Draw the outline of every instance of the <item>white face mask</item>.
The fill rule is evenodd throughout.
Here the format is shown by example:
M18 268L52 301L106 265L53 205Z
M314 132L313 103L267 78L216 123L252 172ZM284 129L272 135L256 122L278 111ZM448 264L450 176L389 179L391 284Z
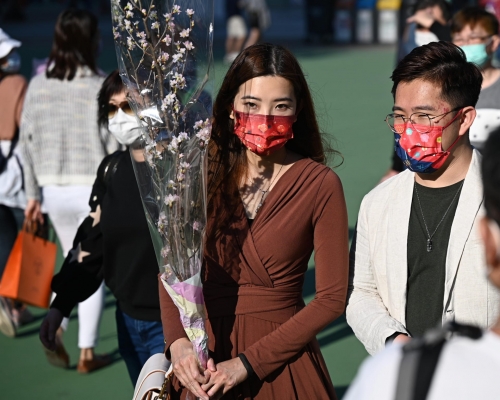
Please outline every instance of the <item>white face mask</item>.
M141 127L138 123L136 117L127 114L120 109L118 111L113 118L109 118L108 128L109 130L120 144L128 146L138 139L142 135Z
M439 40L437 36L433 33L432 32L428 32L416 31L415 34L415 42L418 46L422 46L428 44L432 42L438 42Z

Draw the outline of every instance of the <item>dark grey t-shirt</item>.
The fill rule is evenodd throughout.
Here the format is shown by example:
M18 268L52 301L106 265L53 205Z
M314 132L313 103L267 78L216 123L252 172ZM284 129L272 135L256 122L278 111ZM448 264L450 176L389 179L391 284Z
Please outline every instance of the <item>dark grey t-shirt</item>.
M472 145L480 150L491 132L500 127L500 78L490 86L482 90L481 91L476 107L477 113L476 119L470 129L470 140Z
M407 247L408 279L407 284L406 327L411 336L422 336L425 331L436 326L442 322L442 317L444 298L446 257L450 233L460 194L453 198L461 186L463 181L450 186L441 188L429 188L416 183L422 209L420 209L414 189L409 224ZM432 238L432 250L427 252L427 234L422 216L422 210L429 231L431 236L451 203L451 207Z

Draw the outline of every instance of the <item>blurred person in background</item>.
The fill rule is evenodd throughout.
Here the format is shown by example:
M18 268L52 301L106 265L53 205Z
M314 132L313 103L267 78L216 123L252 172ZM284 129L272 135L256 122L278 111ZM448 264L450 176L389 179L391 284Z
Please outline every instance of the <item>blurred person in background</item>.
M492 65L493 57L500 45L499 24L494 14L477 7L468 7L455 14L451 22L452 41L464 51L468 61L474 63L480 67L483 78L482 86L478 102L476 106L477 114L476 119L470 130L470 139L473 146L482 151L485 142L490 133L500 127L500 70Z
M481 88L482 76L478 67L466 60L464 51L450 42L434 42L416 48L398 64L392 75L394 104L392 113L387 115L386 121L392 132L398 155L407 167L405 171L379 185L366 195L362 202L352 244L350 261L351 273L349 296L346 312L347 322L370 354L376 354L392 341L407 341L409 336L420 336L428 330L451 320L487 328L495 322L499 314L500 293L492 289L483 272L485 265L484 252L477 227L484 212L479 152L469 144L469 129L475 118L475 107Z
M498 372L500 368L500 319L497 319L493 326L482 334L479 330L468 327L460 327L463 337L454 337L448 342L436 340L437 331L425 336L424 341L412 341L405 346L394 344L375 357L365 361L346 395L344 400L374 400L403 399L395 394L399 392L401 384L406 382L408 387L402 389L407 393L411 390L414 399L442 400L447 399L470 399L495 400L500 397L498 385ZM486 264L482 272L487 278L493 291L500 290L500 131L496 130L489 136L484 147L481 171L484 189L484 205L486 214L481 217L478 230L483 242ZM413 361L405 354L412 352L421 356L418 366L410 377L404 367ZM423 394L424 389L429 393ZM471 291L478 290L471 287ZM415 384L409 385L412 380Z
M117 148L117 143L109 134L100 132L96 121L97 107L96 98L104 79L97 74L96 58L99 40L98 22L96 17L88 11L69 9L60 14L56 23L53 44L46 73L35 76L29 84L21 121L20 139L25 163L24 173L26 193L28 201L25 213L26 219L42 221L41 206L42 200L59 239L65 256L70 252L78 227L89 213L88 201L97 169L104 156ZM83 374L111 363L110 357L94 355L94 350L98 337L98 329L104 301L104 287L102 284L94 295L79 305L78 313L79 323L79 334L78 345L81 350L77 370ZM67 320L58 332L56 352L46 352L49 362L56 366L68 367L69 358L62 344L62 333Z
M227 31L226 43L225 44L226 53L223 61L227 64L232 63L242 49L247 36L247 28L245 20L243 16L243 10L240 4L242 0L226 0L226 13L227 23L226 27Z
M271 16L267 5L266 0L241 0L241 5L245 10L250 28L248 37L243 47L246 48L258 43L261 38L262 34L271 24Z
M53 279L52 288L57 294L41 327L40 336L42 343L51 350L55 349L56 332L64 316L68 317L75 305L91 296L100 287L102 278L117 300L116 317L119 351L126 364L131 381L135 385L142 367L149 357L164 350L164 340L160 310L157 277L159 270L128 148L106 156L99 167L89 201L91 212L81 225L73 243L73 249L66 259L61 270ZM126 98L126 92L118 72L114 71L105 80L98 96L99 109L98 122L103 129L110 130L119 143L125 146L133 145L141 134L141 128ZM139 148L133 151L138 160L144 161L143 150Z
M21 65L21 59L17 49L21 46L20 42L9 37L4 31L0 28L0 280L15 240L24 220L24 210L26 203L23 185L22 159L18 144L21 115L27 84L25 78L18 73ZM14 337L19 326L33 318L26 307L22 304L9 299L0 297L0 331L10 337Z

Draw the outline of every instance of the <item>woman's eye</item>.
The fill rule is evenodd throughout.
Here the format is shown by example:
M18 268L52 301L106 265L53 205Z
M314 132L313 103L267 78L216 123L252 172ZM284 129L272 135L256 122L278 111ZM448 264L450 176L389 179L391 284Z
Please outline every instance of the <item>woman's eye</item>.
M290 108L287 104L278 104L276 107L276 109L280 110L284 110L282 111L286 110Z
M244 105L249 108L253 108L256 107L256 104L252 102L246 102Z

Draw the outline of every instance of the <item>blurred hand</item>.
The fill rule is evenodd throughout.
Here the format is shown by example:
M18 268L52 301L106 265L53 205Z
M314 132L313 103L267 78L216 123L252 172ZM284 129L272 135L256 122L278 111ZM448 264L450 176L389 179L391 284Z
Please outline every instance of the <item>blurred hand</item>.
M206 384L210 375L206 370L203 375L200 369L198 360L192 345L190 341L186 338L181 338L172 343L170 347L171 360L174 373L182 385L188 389L198 398L205 400L209 400L209 395L201 388L200 384Z
M41 211L41 205L39 201L38 200L30 199L27 204L26 208L25 209L25 217L29 222L34 221L38 221L41 225L42 223L43 225L44 221L43 215Z
M412 16L407 19L407 23L411 23L413 22L418 24L424 27L425 28L429 29L435 21L435 19L432 13L425 9L424 10L420 10L418 11Z
M210 399L219 399L227 392L247 379L248 375L247 371L239 357L237 357L230 360L219 363L214 366L214 362L211 358L207 364L207 368L210 372L210 379L208 383L202 385L201 387L210 397Z
M411 340L412 339L408 336L403 334L399 334L393 341L395 343L405 343Z
M42 343L46 348L52 351L56 351L56 333L61 324L63 318L63 314L57 309L51 308L43 321L41 325L40 330L39 336Z

